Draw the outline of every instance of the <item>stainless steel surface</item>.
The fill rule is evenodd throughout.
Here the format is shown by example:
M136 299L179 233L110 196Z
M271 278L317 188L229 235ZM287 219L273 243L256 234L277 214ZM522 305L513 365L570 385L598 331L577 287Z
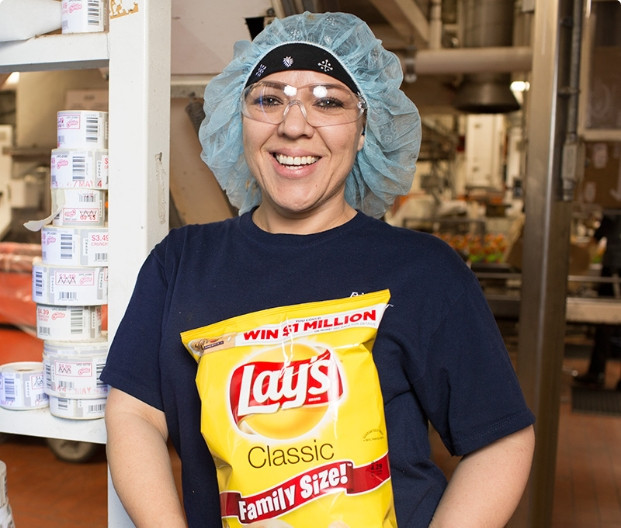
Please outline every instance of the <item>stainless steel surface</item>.
M552 512L560 401L560 391L565 329L571 205L561 200L561 150L567 116L566 108L559 96L559 86L563 85L570 53L570 43L567 24L560 23L571 19L574 3L570 0L536 0L535 7L532 47L534 51L530 93L527 100L527 160L525 184L525 210L524 243L517 370L527 402L537 417L536 427L537 442L531 476L523 498L511 524L515 527L533 526L544 527L550 526Z
M621 301L611 299L576 297L570 296L566 298L565 313L565 320L569 323L596 324L607 324L616 325L621 324ZM512 294L490 293L485 296L492 311L497 318L518 319L521 309L521 300L518 294Z
M598 275L568 275L567 280L570 289L565 304L565 320L569 323L600 324L621 324L621 298L615 298L597 297L597 286L602 283L611 283L615 286L621 285L621 279L617 277L602 277ZM501 267L490 266L484 271L474 270L477 277L480 281L490 308L497 318L519 319L521 307L521 296L522 274L506 270Z
M504 46L510 47L512 43L514 12L513 3L505 0L464 0L463 7L463 47L470 48ZM520 106L510 89L511 75L503 73L466 74L457 91L453 104L458 110L476 113L505 113L518 110Z

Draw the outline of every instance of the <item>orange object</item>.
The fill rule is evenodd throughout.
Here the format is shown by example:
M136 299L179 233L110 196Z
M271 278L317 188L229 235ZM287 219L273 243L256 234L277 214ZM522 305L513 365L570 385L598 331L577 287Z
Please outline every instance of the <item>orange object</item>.
M39 339L35 336L23 331L18 327L0 326L0 364L27 361L42 361L43 345L43 341Z
M37 244L27 244L8 242L0 242L0 322L21 326L25 325L34 329L36 325L36 305L32 300L32 261L41 255L41 246Z

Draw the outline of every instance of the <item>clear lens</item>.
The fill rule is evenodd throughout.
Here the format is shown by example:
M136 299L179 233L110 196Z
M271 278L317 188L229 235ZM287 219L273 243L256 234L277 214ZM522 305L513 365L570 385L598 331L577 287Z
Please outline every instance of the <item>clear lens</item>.
M315 85L308 85L298 88L281 83L262 81L246 88L242 94L242 114L251 119L273 124L278 124L282 122L292 105L298 105L305 116L308 123L315 127L338 125L353 122L360 118L366 109L366 105L363 98L356 95L348 89L340 86L327 84Z

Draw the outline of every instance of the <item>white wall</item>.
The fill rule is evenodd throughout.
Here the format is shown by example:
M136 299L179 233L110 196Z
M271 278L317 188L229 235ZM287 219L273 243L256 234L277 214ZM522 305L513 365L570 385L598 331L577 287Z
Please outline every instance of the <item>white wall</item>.
M227 0L220 2L205 0L201 2L194 0L179 0L172 3L172 73L178 75L212 74L220 72L232 57L234 43L239 40L250 40L250 35L245 22L245 17L265 16L271 5L270 0Z

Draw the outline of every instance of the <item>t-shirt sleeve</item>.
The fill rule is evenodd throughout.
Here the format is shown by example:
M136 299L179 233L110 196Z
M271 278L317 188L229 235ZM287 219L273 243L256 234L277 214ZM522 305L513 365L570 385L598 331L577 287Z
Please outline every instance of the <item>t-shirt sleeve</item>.
M526 404L513 366L494 317L477 282L473 279L466 284L461 294L451 301L437 329L430 335L428 360L424 375L424 382L418 384L417 394L433 425L452 454L463 456L534 423L534 417Z
M160 368L159 360L162 322L168 286L161 257L165 243L160 243L150 254L141 267L129 304L116 332L110 347L105 367L101 375L102 381L133 396L158 409L163 410Z

